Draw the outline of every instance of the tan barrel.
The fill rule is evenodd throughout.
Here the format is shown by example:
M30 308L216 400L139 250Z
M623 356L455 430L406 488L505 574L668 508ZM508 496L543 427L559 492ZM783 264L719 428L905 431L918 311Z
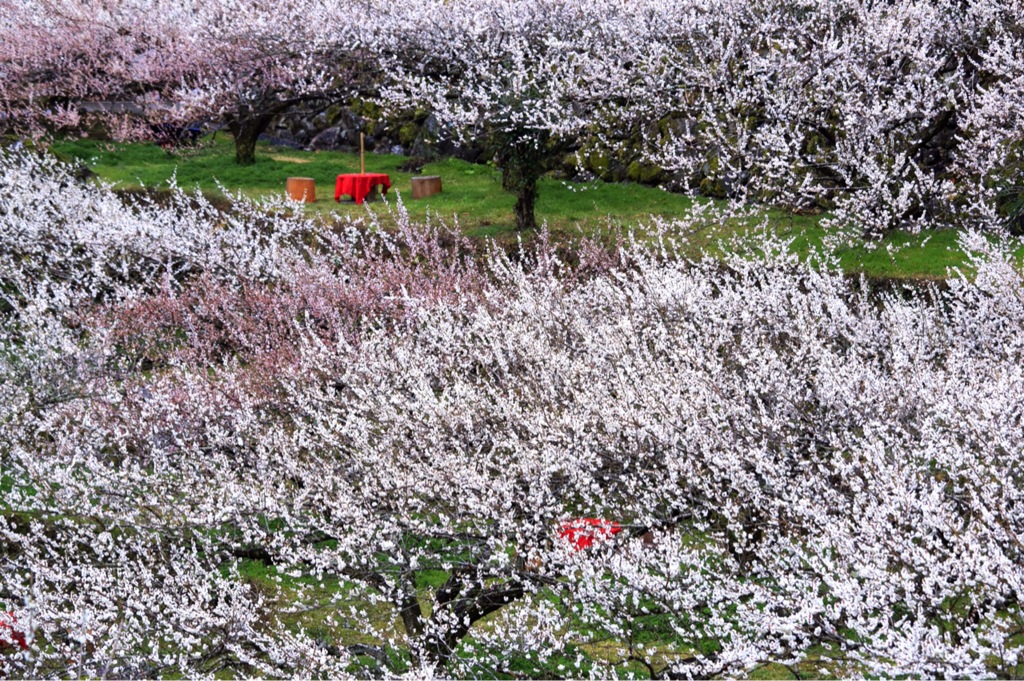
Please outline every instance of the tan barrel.
M301 201L308 203L312 203L316 201L315 192L315 184L314 179L301 177L288 177L286 183L287 194L292 200Z
M442 191L442 184L440 176L421 176L412 178L412 199L418 199L428 197Z

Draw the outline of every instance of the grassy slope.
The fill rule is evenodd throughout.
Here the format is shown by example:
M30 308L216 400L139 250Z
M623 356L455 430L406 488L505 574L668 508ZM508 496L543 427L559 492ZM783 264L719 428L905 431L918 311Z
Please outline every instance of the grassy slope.
M63 141L52 146L57 153L85 163L103 179L124 188L165 186L172 176L186 189L198 188L216 196L222 186L254 198L283 193L288 176L312 177L317 183L317 202L306 207L308 212L325 216L363 216L367 210L381 211L381 204L357 206L349 199L337 204L332 198L335 175L359 170L358 155L333 152L308 152L259 146L256 165L240 167L233 162L233 148L230 138L221 133L200 150L171 155L153 144L117 144L87 140ZM500 189L500 176L494 168L450 159L428 164L419 174L441 175L445 191L427 199L411 201L411 173L398 171L407 157L372 154L366 156L367 171L389 173L393 189L387 200L401 194L411 215L417 219L430 218L458 228L468 236L514 240L513 197ZM539 221L545 222L556 238L584 234L598 236L644 225L652 216L667 219L684 218L692 204L690 198L645 186L626 184L574 184L546 178L541 181L537 212ZM929 235L894 234L874 250L857 244L838 253L843 268L850 273L864 273L870 277L932 279L945 277L949 267L962 266L964 257L955 250L956 232L942 232ZM809 244L820 244L824 235L819 216L790 215L772 212L768 214L776 232L794 238L794 250L804 253ZM691 238L692 254L748 229L743 224L731 223ZM890 244L904 247L890 255L886 247ZM1024 246L1016 250L1024 261Z

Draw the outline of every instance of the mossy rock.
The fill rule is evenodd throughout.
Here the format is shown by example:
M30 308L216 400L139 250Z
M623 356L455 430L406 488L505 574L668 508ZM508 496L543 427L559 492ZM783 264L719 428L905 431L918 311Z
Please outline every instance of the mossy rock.
M627 166L627 179L633 182L646 185L656 185L661 183L665 178L665 172L659 167L650 163L643 163L638 161L634 161Z
M354 100L350 108L353 112L362 117L369 119L377 119L381 117L381 108L374 103L364 100L356 99L358 100Z
M88 118L84 128L85 136L90 139L98 141L109 141L113 139L109 125L106 121L99 119Z
M621 162L617 159L613 158L609 162L608 170L601 175L602 179L607 182L625 182L628 178L628 170L627 165Z
M421 127L414 122L407 122L399 128L398 135L399 143L405 147L411 147L416 140Z
M332 105L325 110L325 114L328 125L333 126L336 124L341 117L342 111L342 107L338 105Z
M721 199L727 198L727 192L725 184L723 180L706 177L699 183L699 189L701 194L707 197Z
M603 176L608 173L610 165L610 160L607 154L595 151L588 154L584 160L584 167L599 176Z
M815 200L815 206L823 212L829 212L834 210L836 205L834 200L830 196L824 195L820 195Z
M666 142L673 138L677 138L686 134L691 127L696 127L696 121L688 121L672 116L668 116L661 119L657 122L655 130L659 138L662 142Z

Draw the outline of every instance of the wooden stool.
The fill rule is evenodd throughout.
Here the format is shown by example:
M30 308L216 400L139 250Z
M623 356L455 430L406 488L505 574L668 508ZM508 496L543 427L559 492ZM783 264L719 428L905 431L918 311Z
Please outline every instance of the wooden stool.
M289 198L296 201L303 201L307 203L313 203L316 201L315 194L315 184L314 179L301 177L288 177L286 183L286 188Z
M412 178L412 199L418 199L428 197L442 191L442 185L440 176L421 176Z

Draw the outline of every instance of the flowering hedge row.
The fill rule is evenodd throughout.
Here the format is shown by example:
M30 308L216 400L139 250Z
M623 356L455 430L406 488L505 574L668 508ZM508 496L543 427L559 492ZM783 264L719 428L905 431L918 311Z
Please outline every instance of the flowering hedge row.
M444 245L452 240L398 215L399 233L388 236L365 225L325 227L281 205L257 207L240 200L227 215L180 191L168 207L123 203L107 189L80 184L65 167L38 157L0 155L0 463L2 474L0 599L24 633L27 649L5 648L0 659L8 674L101 676L234 673L341 676L520 673L558 659L565 675L616 675L641 666L662 676L740 674L768 661L845 673L985 676L1018 673L1022 612L1024 309L1021 275L997 244L965 234L977 273L936 288L875 294L827 267L801 265L771 241L758 244L764 257L685 262L641 246L581 250L581 265L570 267L543 245L512 260L502 252ZM614 529L582 551L560 537L576 519L608 519ZM287 603L239 572L244 560L258 560L290 590Z

